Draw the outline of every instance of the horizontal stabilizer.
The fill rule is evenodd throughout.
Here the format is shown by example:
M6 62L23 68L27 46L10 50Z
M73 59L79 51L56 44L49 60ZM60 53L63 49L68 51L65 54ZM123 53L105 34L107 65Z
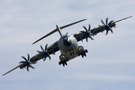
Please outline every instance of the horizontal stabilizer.
M81 20L80 20L76 22L74 22L70 24L65 25L61 27L58 28L63 29L70 26L81 22L86 20L88 19L83 19ZM39 39L32 44L34 44L41 40L54 33L57 31L58 31L57 28L56 29L44 36Z

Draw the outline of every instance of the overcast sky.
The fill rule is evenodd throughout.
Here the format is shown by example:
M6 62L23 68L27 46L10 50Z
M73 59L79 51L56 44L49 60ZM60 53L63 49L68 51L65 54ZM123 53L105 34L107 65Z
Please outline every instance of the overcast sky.
M45 90L135 90L135 28L135 0L0 0L0 63L0 90L18 90L38 90L36 89ZM35 68L35 70L31 69L28 73L26 69L20 70L19 68L3 77L2 74L17 66L22 59L21 56L25 56L29 53L31 57L37 54L37 50L40 50L40 45L50 45L59 39L60 35L56 33L48 37L34 45L32 45L33 42L56 28L56 25L62 26L66 24L80 20L85 18L88 20L75 25L62 30L63 33L67 33L71 34L76 33L84 29L82 27L83 25L88 27L90 23L92 28L102 25L101 19L105 20L108 16L110 20L118 20L132 15L133 17L127 20L117 23L116 28L113 28L114 32L113 35L110 31L106 37L105 32L101 33L94 36L94 41L89 39L89 42L84 41L79 43L80 47L82 45L86 49L88 49L87 57L85 58L78 57L68 62L68 66L64 67L58 65L60 52L58 52L54 55L51 56L51 62L48 58L44 63L41 59L37 64L33 65Z

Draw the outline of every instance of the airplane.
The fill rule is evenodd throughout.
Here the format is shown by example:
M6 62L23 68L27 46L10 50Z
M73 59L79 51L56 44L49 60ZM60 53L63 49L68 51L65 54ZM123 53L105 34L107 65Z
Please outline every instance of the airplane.
M39 39L34 42L33 44L34 44L47 37L51 35L56 32L59 32L60 36L60 39L48 47L48 44L45 45L45 48L43 48L41 44L41 47L40 45L41 51L36 51L39 53L31 58L29 54L27 54L27 58L23 56L21 57L25 60L24 61L20 61L20 64L11 70L2 75L3 76L18 68L22 69L25 68L26 68L28 72L30 66L33 70L35 68L31 65L34 64L36 64L36 62L42 59L45 61L47 57L51 60L50 54L55 54L55 52L60 51L61 55L59 56L60 62L59 60L59 65L63 65L63 66L67 65L67 63L68 61L73 59L77 57L78 56L82 56L82 58L86 57L86 53L88 53L88 50L83 47L84 46L79 46L78 43L79 41L83 41L85 38L88 43L88 38L91 38L89 39L94 40L93 37L94 36L101 32L106 31L106 36L110 30L112 34L113 32L112 28L115 27L116 27L116 23L127 19L133 17L131 16L124 18L116 21L112 20L109 22L108 23L108 18L106 18L106 22L105 23L102 19L101 21L103 25L98 25L98 27L91 29L91 25L89 23L88 29L84 26L82 27L86 30L85 31L81 31L77 33L70 35L68 33L64 34L62 34L61 30L68 27L81 22L86 20L88 19L83 19L76 22L71 23L60 27L57 25L56 24L56 29Z

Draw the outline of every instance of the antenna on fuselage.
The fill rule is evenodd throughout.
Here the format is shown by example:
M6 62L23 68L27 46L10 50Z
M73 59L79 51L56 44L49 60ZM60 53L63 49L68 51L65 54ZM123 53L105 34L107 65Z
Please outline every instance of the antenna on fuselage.
M58 25L56 25L56 29L44 36L39 39L32 44L34 44L41 40L54 33L55 33L57 30L62 37L62 34L60 30L70 26L81 22L86 20L88 19L83 19L81 20L80 20L76 22L62 26L63 27L58 27Z

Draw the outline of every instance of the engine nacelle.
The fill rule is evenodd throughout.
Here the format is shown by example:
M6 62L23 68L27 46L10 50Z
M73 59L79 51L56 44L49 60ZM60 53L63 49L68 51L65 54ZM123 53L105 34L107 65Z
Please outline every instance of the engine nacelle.
M60 61L68 60L68 59L65 55L61 54L59 57Z
M87 55L85 54L88 53L88 50L86 50L82 47L84 46L78 46L78 56L82 55L81 56L83 57Z

